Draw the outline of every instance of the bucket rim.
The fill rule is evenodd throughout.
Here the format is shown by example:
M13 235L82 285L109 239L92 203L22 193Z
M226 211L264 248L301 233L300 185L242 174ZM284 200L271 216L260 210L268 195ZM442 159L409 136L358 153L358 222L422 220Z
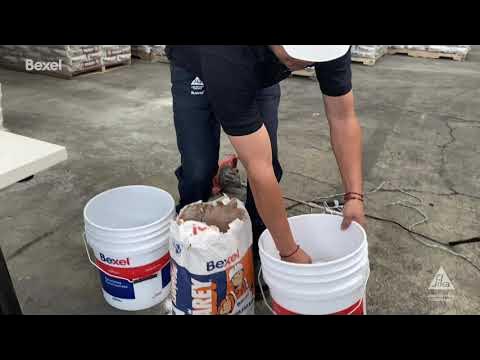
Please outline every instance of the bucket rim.
M175 213L176 215L175 209L172 209L162 220L158 221L157 220L153 223L147 225L143 225L144 228L137 227L135 228L118 228L115 230L122 230L121 232L117 231L113 232L107 228L101 227L97 225L92 224L88 219L84 219L84 225L94 231L101 233L120 235L124 235L130 232L132 233L136 233L140 231L148 233L156 231L164 227L170 226L169 221L175 218Z
M163 237L169 237L169 228L159 231L150 233L144 236L140 236L140 238L144 238L142 240L130 241L129 242L130 238L124 238L119 241L115 241L104 239L98 236L87 229L84 230L85 234L89 236L90 241L102 243L112 244L114 246L134 246L140 244L152 242L152 239Z
M310 275L304 275L296 277L294 283L299 284L326 284L338 281L341 281L346 278L355 276L355 274L361 272L361 268L370 267L370 262L368 258L365 259L363 259L353 266L344 271L324 274L320 276ZM285 276L289 279L288 282L292 282L291 280L294 276L291 274L283 273L279 273L269 268L262 267L262 273L267 274L267 277L276 277L277 279L280 277L284 278Z
M95 235L96 237L105 238L116 238L122 239L123 242L128 242L128 239L146 237L166 231L169 231L170 226L169 222L164 222L165 225L152 227L148 229L144 229L141 231L123 232L119 233L119 232L114 233L101 230L97 229L98 228L93 227L86 223L84 224L84 228L85 232L88 232Z
M365 244L365 254L361 256L357 256L356 260L349 259L341 264L333 265L334 269L326 271L326 268L332 268L332 265L326 266L321 266L305 268L302 268L301 276L307 278L318 277L318 270L322 269L322 276L325 275L333 274L345 271L354 267L366 260L369 261L368 249ZM266 258L261 255L260 257L262 261L262 268L265 268L265 264L266 266L270 270L274 269L278 273L289 275L291 275L291 268L279 267L278 264L270 262L270 260ZM316 264L319 265L326 265L324 264ZM303 272L305 269L307 272ZM296 269L299 270L299 268Z
M154 186L144 185L127 185L113 188L106 190L96 195L88 201L84 208L83 212L84 220L88 225L108 232L117 233L127 232L141 230L145 229L158 224L166 220L173 213L175 213L175 201L170 193L160 188ZM107 194L111 192L128 188L146 188L154 190L162 193L166 195L170 204L172 210L162 217L149 224L144 225L136 227L126 228L113 228L101 226L96 224L91 221L87 215L88 207L98 198Z
M107 252L122 255L126 254L130 254L131 256L146 253L151 252L156 249L165 248L168 253L169 251L169 240L168 236L164 241L147 244L143 244L143 246L128 246L128 248L112 248L109 246L102 246L102 243L98 244L98 242L90 242L87 236L87 242L90 247L95 250L99 252ZM128 245L133 245L132 243Z
M268 228L263 232L259 238L258 245L260 254L264 256L275 263L294 268L308 268L323 267L337 264L349 259L358 254L362 250L363 246L368 246L367 235L364 229L360 224L353 220L350 226L354 226L361 230L362 236L364 240L360 246L351 253L340 258L330 261L320 263L304 264L294 263L283 261L274 257L266 252L263 246L263 240L265 235L268 231ZM338 215L322 214L303 214L288 218L288 220L292 220L298 218L318 216L323 217L327 217L333 216L338 217Z
M278 293L279 292L283 295L293 298L298 297L309 299L314 298L322 298L327 297L333 294L339 296L345 295L353 290L362 288L366 291L371 272L369 267L366 272L365 276L358 275L357 279L363 278L363 281L355 281L351 280L348 284L339 289L322 293L314 291L300 291L296 290L292 291L286 291L274 285L268 284L266 279L265 281L270 289L274 293ZM351 284L359 284L352 287Z

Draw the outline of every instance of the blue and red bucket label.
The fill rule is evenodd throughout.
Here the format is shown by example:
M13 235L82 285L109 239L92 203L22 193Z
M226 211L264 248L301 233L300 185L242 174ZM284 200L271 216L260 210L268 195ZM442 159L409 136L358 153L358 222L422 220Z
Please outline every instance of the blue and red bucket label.
M97 265L101 270L100 275L103 288L107 293L116 298L121 299L135 299L135 285L161 276L162 288L168 287L171 279L170 272L170 256L168 253L161 258L151 263L145 265L134 267L117 267L119 265L128 266L130 262L128 258L124 259L112 259L100 253L100 259L95 260ZM110 265L113 264L117 266Z
M102 272L100 272L100 276L102 284L104 291L114 297L122 299L135 299L135 295L133 283L128 281L112 277L109 276Z

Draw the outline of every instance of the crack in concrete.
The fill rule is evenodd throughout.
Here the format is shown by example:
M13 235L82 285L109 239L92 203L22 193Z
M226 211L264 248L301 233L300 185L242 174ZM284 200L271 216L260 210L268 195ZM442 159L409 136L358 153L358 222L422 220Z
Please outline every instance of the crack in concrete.
M446 169L447 161L446 156L447 148L451 145L457 141L457 139L454 134L456 128L452 127L448 120L444 121L444 122L447 127L449 131L450 140L443 144L438 146L441 152L441 161L439 173L440 177L444 180L446 187L451 191L452 195L459 195L475 199L480 199L480 196L473 195L460 192L455 189L455 185L448 177Z
M78 217L77 213L76 215L68 219L57 226L53 229L46 232L38 236L32 240L23 245L7 257L7 261L9 261L21 254L32 246L38 243L48 237L55 234L56 232L60 230L67 225L70 226L73 224Z
M455 123L469 123L476 124L480 126L480 121L476 120L471 120L462 118L457 116L453 116L449 115L450 118L449 121L453 121Z
M452 183L450 179L448 179L446 172L446 164L447 166L446 152L447 148L456 141L456 139L454 135L454 128L450 125L448 121L444 121L445 124L449 130L449 132L450 140L448 141L444 144L437 146L440 148L441 154L441 162L439 172L440 177L443 179L446 185L451 192L455 192L454 188L454 184Z

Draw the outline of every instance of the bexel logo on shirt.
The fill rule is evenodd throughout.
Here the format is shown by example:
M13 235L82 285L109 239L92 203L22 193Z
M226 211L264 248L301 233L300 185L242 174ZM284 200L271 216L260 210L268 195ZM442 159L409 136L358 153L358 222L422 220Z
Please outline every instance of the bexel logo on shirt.
M198 78L200 77L196 77L191 83L191 95L204 95L205 90L204 89L204 83Z

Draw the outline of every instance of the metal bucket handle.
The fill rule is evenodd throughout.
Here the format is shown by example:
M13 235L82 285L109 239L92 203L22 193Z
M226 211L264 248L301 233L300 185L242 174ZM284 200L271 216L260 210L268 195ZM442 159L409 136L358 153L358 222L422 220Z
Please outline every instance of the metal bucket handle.
M119 279L126 281L130 283L135 283L132 280L118 276L111 274L108 273L97 265L96 263L92 261L88 247L86 236L85 232L82 233L83 237L83 241L85 245L85 247L89 262L96 268L101 272L107 276Z

